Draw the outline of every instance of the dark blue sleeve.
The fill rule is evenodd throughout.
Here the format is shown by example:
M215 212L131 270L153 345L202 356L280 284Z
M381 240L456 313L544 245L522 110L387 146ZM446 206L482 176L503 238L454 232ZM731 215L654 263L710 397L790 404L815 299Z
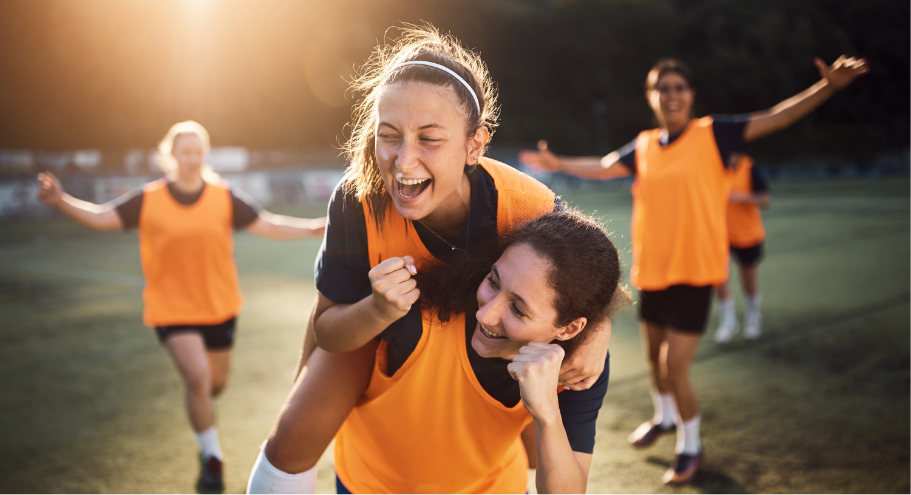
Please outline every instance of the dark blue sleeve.
M366 227L366 222L362 205L353 195L344 193L344 183L340 183L328 205L327 222L323 241L315 261L314 272L317 289L321 294L337 304L349 304L354 303L371 294L371 287L368 274L370 269Z
M242 190L231 187L230 191L232 206L232 224L234 229L240 229L248 226L259 217L259 213L261 209L254 199Z
M743 136L745 127L750 119L750 114L742 114L740 115L713 115L713 131L718 148L723 162L726 168L733 166L731 158L732 155L746 152L746 143Z
M636 173L636 147L638 138L634 138L633 140L617 150L617 152L620 156L619 161L628 168L629 168L634 176Z
M565 391L558 394L558 400L564 428L573 451L592 454L594 449L597 418L607 391L610 365L610 354L608 353L603 372L590 389L581 391Z
M143 186L135 188L127 193L112 201L116 211L121 220L123 229L126 230L138 227L143 202L144 194Z
M753 193L764 193L769 191L768 185L765 179L754 164L751 168L751 189Z

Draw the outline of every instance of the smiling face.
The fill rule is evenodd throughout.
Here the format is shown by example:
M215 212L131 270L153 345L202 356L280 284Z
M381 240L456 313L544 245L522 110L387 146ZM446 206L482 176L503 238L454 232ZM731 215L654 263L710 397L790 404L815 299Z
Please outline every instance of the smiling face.
M176 135L173 145L172 154L177 163L177 172L180 177L189 178L201 176L205 160L206 150L202 140L199 135L188 133Z
M654 89L650 90L648 96L649 102L652 109L662 126L672 132L678 131L685 127L690 118L694 100L695 92L684 77L676 71L667 71L656 82Z
M469 158L475 148L475 139L469 139L466 124L466 113L453 89L419 82L399 82L386 89L379 101L375 143L376 157L382 178L397 210L405 219L420 220L432 215L445 216L451 210L456 210L467 204L469 188L468 180L464 173L464 165L475 162L475 157Z
M511 360L521 348L531 342L542 342L549 343L555 340L567 340L577 335L585 326L586 320L583 316L564 327L558 327L554 324L558 316L553 304L555 294L547 279L551 264L526 244L519 244L509 247L494 265L491 272L478 288L477 297L479 308L477 312L478 324L472 337L472 347L484 358L499 358Z

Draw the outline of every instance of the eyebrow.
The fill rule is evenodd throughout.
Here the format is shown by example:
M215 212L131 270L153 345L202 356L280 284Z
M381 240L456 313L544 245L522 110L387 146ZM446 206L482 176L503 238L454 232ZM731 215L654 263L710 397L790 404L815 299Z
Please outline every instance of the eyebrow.
M418 128L418 130L422 130L432 128L436 128L445 130L446 128L443 124L432 123L431 124L427 124ZM386 126L391 128L399 132L402 132L398 128L391 124L384 121L378 122L378 126Z
M532 311L530 306L520 295L513 291L508 291L509 294L523 304L522 305L526 308L526 312L530 316L534 315L534 312ZM500 275L495 265L491 268L498 280L502 280L501 279Z

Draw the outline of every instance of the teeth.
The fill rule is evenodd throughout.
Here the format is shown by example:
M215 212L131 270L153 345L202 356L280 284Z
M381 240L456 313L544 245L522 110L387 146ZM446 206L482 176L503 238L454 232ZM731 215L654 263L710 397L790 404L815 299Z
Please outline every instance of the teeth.
M414 185L422 183L430 179L424 179L404 179L398 180L399 183L403 185Z
M503 336L495 334L494 334L486 330L485 330L483 326L481 326L480 329L485 335L491 338L503 338Z

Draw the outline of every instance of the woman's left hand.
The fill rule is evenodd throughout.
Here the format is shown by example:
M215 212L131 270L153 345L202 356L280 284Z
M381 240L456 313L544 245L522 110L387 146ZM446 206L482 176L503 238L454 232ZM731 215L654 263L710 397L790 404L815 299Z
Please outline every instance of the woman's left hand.
M828 81L834 90L840 90L845 88L857 78L869 72L869 67L864 59L849 58L842 54L831 66L827 66L820 57L813 60L818 69L822 78Z
M536 342L532 342L521 348L507 368L512 377L519 382L521 397L525 407L535 419L547 421L554 420L559 417L559 407L557 399L557 392L560 367L564 357L564 350L559 345Z

